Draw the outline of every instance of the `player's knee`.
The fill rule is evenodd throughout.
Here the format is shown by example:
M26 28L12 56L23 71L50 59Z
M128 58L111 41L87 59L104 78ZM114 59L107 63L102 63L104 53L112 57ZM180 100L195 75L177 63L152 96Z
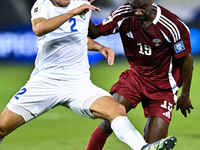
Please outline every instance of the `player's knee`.
M126 116L126 111L125 107L121 104L118 105L118 110L119 116Z
M126 111L125 107L121 104L117 104L113 112L113 114L111 118L114 119L115 117L122 116L126 116Z
M105 134L106 134L110 135L112 132L111 125L109 121L107 120L102 120L100 124L99 125L101 131Z

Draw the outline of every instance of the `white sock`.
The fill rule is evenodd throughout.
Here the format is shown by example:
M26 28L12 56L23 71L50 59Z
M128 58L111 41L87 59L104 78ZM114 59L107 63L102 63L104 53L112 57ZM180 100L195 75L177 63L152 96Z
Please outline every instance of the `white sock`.
M112 121L111 126L112 129L116 136L122 141L131 147L132 149L137 150L141 150L142 147L146 144L147 144L144 139L142 135L136 130L129 120L128 117L124 116L118 116Z
M0 145L2 143L3 139L4 138L0 139Z

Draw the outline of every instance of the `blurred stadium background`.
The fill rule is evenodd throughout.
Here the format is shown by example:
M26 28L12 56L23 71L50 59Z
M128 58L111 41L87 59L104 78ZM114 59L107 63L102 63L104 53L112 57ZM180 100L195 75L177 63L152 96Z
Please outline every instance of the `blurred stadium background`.
M37 53L37 38L33 33L31 29L30 14L30 10L35 0L0 0L0 56L0 113L10 98L26 81L28 79L33 67L35 57ZM65 149L74 150L83 150L87 144L88 139L95 128L99 124L100 120L92 121L89 124L89 119L81 117L71 112L60 108L52 110L48 113L20 128L6 138L0 148L0 150L54 150L52 149L61 150ZM191 33L191 37L192 51L195 58L194 64L195 66L191 95L195 109L193 110L191 115L186 119L182 116L180 112L174 113L172 122L170 127L169 134L175 134L178 138L177 150L189 150L198 149L200 137L200 133L198 120L200 112L198 108L200 104L198 100L200 95L199 90L199 86L200 60L198 59L200 52L199 40L200 38L200 4L199 0L155 0L153 1L167 8L176 14L189 26ZM125 70L128 66L126 61L117 61L113 67L107 66L105 61L99 61L103 58L100 54L93 52L89 52L88 54L91 66L98 64L94 67L91 67L92 74L91 79L95 84L107 90L110 88L113 83L117 80L120 73ZM95 24L99 23L102 20L109 15L109 13L128 0L96 0L93 4L101 8L101 12L94 12L92 18ZM120 39L118 34L107 37L101 37L95 40L115 50L116 56L122 56L123 60L124 60L124 55ZM131 121L134 121L134 125L142 134L145 121L142 111L140 108L133 111L135 112L129 114ZM118 140L114 135L112 135L106 145L104 149L109 150L119 149L128 150L129 148ZM72 127L77 129L69 130Z
M9 0L5 1L1 0L0 11L0 60L10 60L26 62L33 62L37 52L37 38L33 33L31 29L30 14L30 10L35 0ZM190 0L189 2L186 0L155 0L153 1L167 8L176 14L189 26L191 33L191 38L192 48L193 54L198 54L200 51L199 41L200 37L200 4L199 0ZM104 0L106 1L95 0L93 4L101 8L101 12L94 12L92 18L93 22L96 24L108 16L111 11L115 10L119 6L128 0ZM114 49L117 56L118 55L124 55L120 39L118 34L107 37L101 37L96 40L101 43ZM90 63L92 64L98 61L102 58L99 54L93 52L89 52Z

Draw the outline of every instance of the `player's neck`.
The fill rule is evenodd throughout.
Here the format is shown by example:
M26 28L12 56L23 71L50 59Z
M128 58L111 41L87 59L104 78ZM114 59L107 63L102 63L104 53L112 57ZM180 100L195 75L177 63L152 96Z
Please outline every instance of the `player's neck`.
M156 16L157 12L157 7L152 7L151 11L149 12L148 16L145 20L141 21L141 25L145 28L146 28L150 25L151 25Z

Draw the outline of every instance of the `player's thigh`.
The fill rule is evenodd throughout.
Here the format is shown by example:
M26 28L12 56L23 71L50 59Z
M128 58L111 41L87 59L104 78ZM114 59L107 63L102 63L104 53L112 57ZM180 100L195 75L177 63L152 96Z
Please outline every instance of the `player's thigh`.
M174 104L172 104L170 99L166 100L168 99L162 100L164 99L158 100L153 100L147 99L143 101L142 100L142 104L144 111L144 113L146 118L154 116L161 118L169 123L170 123L172 115L172 111L174 107Z
M75 112L83 116L91 118L98 118L103 116L104 115L110 115L110 113L115 106L116 104L117 106L119 105L113 98L110 93L100 88L95 85L89 80L84 80L86 81L70 81L68 84L71 86L65 86L65 91L68 91L69 94L68 95L64 95L64 100L65 102L61 105L63 105L70 108L71 109Z
M118 116L126 116L126 114L125 107L122 105L118 103L110 96L103 96L94 101L90 107L90 109L96 117L109 120L110 121L111 121Z
M141 94L141 85L139 77L133 72L129 69L127 70L121 74L119 80L112 86L110 91L113 95L114 99L119 103L125 106L127 112L133 108L136 108L139 103L140 103L142 99Z
M132 103L125 97L122 95L116 92L113 94L113 97L117 102L121 104L126 108L126 112L129 112L133 107Z
M17 114L22 116L26 122L27 122L36 117L37 117L50 109L60 103L59 95L62 90L62 83L59 81L50 79L44 76L36 75L32 77L31 77L24 87L23 87L12 97L10 101L7 105L8 109Z

